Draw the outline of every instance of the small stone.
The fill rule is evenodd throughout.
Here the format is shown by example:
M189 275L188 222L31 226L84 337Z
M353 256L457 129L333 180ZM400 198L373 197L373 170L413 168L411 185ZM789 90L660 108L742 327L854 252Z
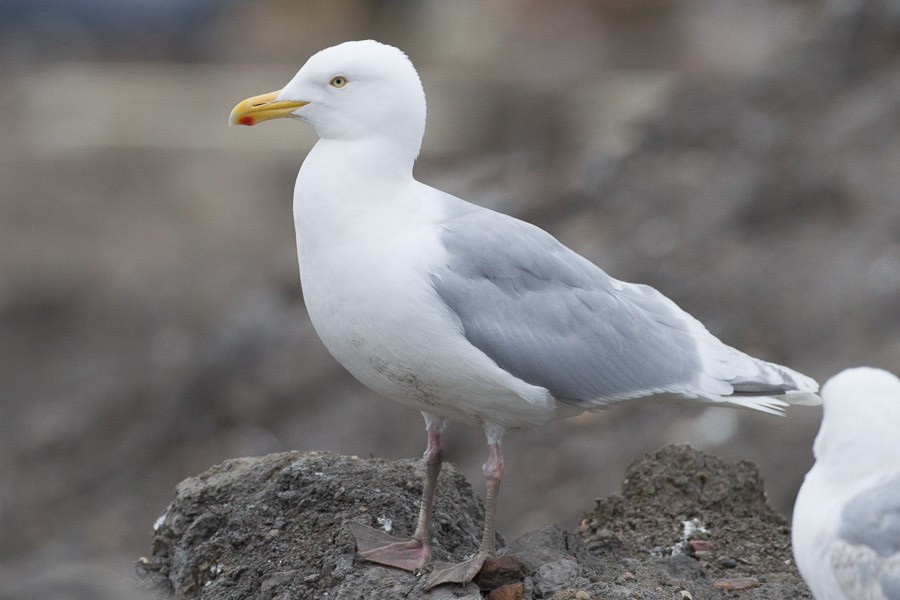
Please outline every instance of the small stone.
M708 540L692 540L688 543L693 553L700 552L708 552L711 547L711 542Z
M728 557L724 557L720 559L720 565L725 568L735 568L737 565L737 561L733 558Z
M727 590L740 590L751 589L759 586L760 583L758 579L754 577L739 577L735 578L717 579L712 582L712 587L716 589Z
M686 590L680 590L680 595L679 597L683 600L693 600L693 598L691 594Z
M492 590L487 597L488 600L521 600L524 596L524 584L520 582L501 586Z
M636 580L636 576L629 571L625 571L618 576L616 582L622 584L626 582Z
M523 563L518 557L510 555L502 555L486 560L474 581L482 590L493 590L513 583L520 582L525 576L525 568Z
M575 593L575 596L574 596L576 600L591 600L591 596L586 591L580 590Z
M151 571L152 566L152 562L147 558L142 556L137 561L136 566L135 564L136 569L141 576L148 576Z
M699 560L707 557L711 554L710 550L711 546L711 542L708 540L690 540L688 544L691 556Z

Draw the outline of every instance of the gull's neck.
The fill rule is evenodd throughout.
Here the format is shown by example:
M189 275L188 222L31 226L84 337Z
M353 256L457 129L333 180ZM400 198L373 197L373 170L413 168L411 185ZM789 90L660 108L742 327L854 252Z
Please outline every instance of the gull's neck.
M418 146L412 146L401 141L382 137L371 137L357 140L320 139L308 155L301 170L301 175L305 175L304 170L309 166L320 172L339 172L342 176L363 179L370 182L391 180L407 181L412 179L412 170L419 150Z
M355 205L369 205L375 200L390 201L391 191L413 183L412 169L415 155L389 140L378 138L368 138L359 140L342 140L320 139L306 157L299 171L295 187L294 204L295 219L300 219L308 212L330 212L346 210Z
M321 139L310 152L304 161L298 174L294 192L294 220L301 248L322 243L337 243L337 239L352 238L355 234L354 227L377 220L398 218L416 207L409 205L418 197L410 190L419 186L411 174L416 153L389 140L378 138L359 140L337 140Z

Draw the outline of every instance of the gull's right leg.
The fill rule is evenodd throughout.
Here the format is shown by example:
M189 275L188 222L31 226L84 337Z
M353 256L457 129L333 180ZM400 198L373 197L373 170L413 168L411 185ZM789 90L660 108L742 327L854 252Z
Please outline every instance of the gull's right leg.
M413 572L418 571L431 560L430 540L433 503L438 476L442 465L443 450L441 444L441 432L445 424L445 420L423 412L426 423L427 445L423 458L425 474L420 510L416 528L412 538L404 540L394 537L379 529L375 529L355 522L348 523L349 528L357 543L358 557L363 560L391 566Z

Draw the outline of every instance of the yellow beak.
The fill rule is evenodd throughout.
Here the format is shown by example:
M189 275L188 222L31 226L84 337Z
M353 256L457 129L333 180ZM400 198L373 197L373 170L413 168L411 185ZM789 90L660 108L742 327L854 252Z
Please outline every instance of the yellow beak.
M281 90L252 97L242 101L235 106L229 116L229 126L236 124L251 126L264 121L292 116L293 111L309 103L302 101L275 101Z

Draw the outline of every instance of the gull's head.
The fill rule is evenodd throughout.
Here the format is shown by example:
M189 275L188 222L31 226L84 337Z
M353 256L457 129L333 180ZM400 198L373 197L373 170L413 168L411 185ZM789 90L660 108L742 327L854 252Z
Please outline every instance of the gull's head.
M841 470L848 476L866 477L885 468L895 468L900 460L900 379L885 370L868 367L860 367L845 370L831 378L822 388L823 420L813 449L818 463Z
M424 92L418 75L410 60L400 49L371 40L346 42L323 50L312 56L293 78L280 90L247 99L235 106L229 118L229 124L253 125L266 120L289 117L308 122L322 139L351 140L380 137L399 142L407 146L414 146L417 155L424 131L426 109Z

